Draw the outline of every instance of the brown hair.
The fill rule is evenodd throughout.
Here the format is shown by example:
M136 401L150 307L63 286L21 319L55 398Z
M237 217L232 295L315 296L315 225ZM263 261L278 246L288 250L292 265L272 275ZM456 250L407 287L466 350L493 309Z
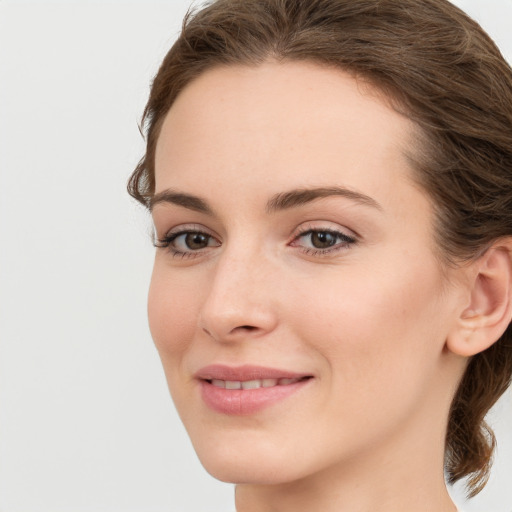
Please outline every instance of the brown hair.
M437 242L446 263L452 265L477 257L499 238L512 235L512 71L493 42L476 22L445 0L218 0L196 13L186 15L180 36L166 56L153 82L150 97L143 114L143 122L147 127L147 149L128 182L128 190L133 197L147 206L154 193L154 165L155 147L163 120L180 91L206 70L218 65L257 65L270 58L280 60L307 60L344 69L376 86L394 102L394 107L416 122L421 129L421 137L412 159L417 178L434 202ZM512 333L510 325L503 336L490 348L471 359L452 403L447 430L445 467L450 484L468 475L468 495L473 496L483 488L488 479L495 439L483 417L509 386L512 373Z

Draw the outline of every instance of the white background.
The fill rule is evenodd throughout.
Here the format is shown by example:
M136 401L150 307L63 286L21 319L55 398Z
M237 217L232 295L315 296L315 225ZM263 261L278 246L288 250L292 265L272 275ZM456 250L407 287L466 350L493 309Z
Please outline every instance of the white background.
M171 404L160 364L146 325L145 302L152 261L149 218L125 193L125 182L144 149L137 127L153 74L177 34L189 1L101 1L35 2L0 0L0 512L232 512L232 486L215 481L201 468ZM469 512L508 512L512 511L512 401L510 393L498 405L491 418L497 432L499 448L493 476L485 492L463 507ZM512 0L461 0L456 3L478 19L499 44L508 60L512 60ZM459 489L453 493L463 505Z

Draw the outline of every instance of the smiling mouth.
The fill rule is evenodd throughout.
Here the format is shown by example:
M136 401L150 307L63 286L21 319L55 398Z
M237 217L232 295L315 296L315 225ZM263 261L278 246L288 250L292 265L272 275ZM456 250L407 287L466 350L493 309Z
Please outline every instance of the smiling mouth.
M275 404L289 399L295 395L300 395L301 390L309 387L309 383L315 379L313 375L295 373L290 371L253 366L232 367L221 365L212 365L199 371L195 376L200 384L200 394L204 403L212 410L223 415L235 416L244 416L257 414Z
M257 379L241 381L214 379L205 379L205 381L216 387L229 390L247 390L263 388L270 388L278 386L285 386L297 383L312 378L311 376L303 376L305 377L293 378L273 378Z

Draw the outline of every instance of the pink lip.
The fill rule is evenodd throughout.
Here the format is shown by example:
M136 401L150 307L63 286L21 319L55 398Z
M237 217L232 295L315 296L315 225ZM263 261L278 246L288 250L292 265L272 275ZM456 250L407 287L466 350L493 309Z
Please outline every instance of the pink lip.
M234 367L223 365L209 365L199 370L195 375L196 378L203 380L209 380L214 379L236 381L244 381L261 379L300 378L308 376L310 374L293 372L286 370L276 369L250 365L246 365Z
M221 365L210 365L198 371L195 376L199 380L202 398L207 406L219 413L230 415L251 415L294 394L310 382L311 375L283 370L247 365L236 367ZM269 379L301 379L305 379L294 383L269 387L262 387L254 389L227 389L215 386L210 381L214 379L229 381L243 381Z

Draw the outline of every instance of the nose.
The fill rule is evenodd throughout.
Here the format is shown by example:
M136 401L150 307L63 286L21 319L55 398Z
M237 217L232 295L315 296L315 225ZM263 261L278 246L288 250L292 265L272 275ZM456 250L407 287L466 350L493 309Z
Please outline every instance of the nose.
M275 293L276 289L275 274L270 263L262 255L251 257L247 255L247 251L232 251L226 250L224 254L220 256L213 269L206 298L202 306L199 319L200 328L213 339L220 342L231 342L262 337L274 330L277 324L278 312Z

